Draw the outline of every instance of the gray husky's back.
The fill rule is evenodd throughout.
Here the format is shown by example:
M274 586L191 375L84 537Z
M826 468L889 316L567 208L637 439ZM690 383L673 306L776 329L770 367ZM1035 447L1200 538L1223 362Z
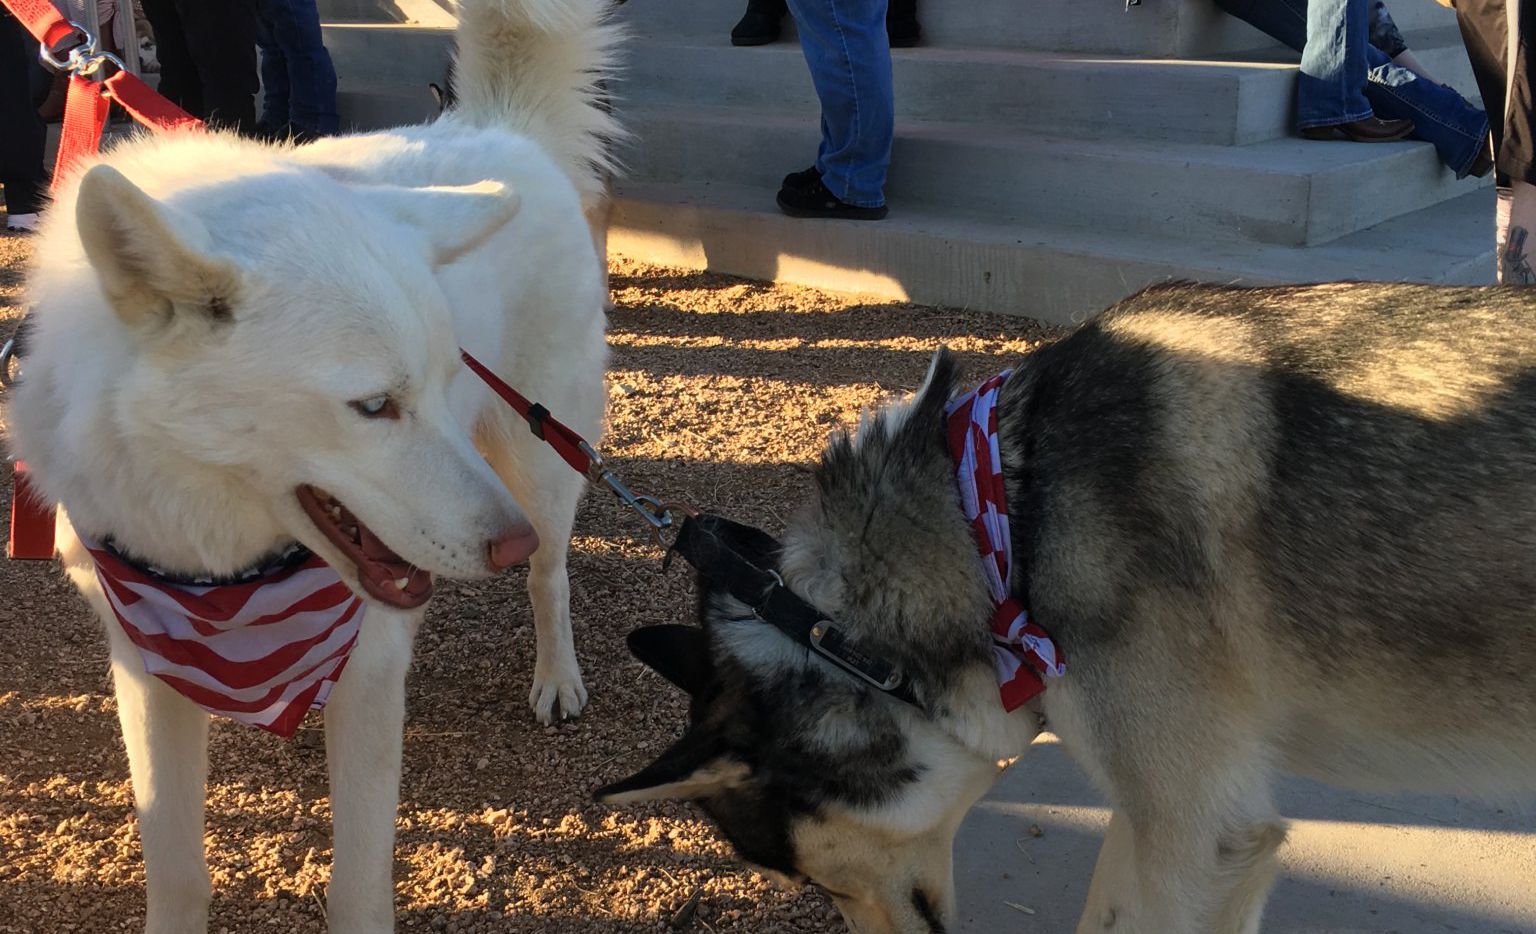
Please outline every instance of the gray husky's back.
M1168 287L1143 292L1027 362L1006 397L1007 467L1023 493L1013 503L1032 608L1064 646L1079 699L1090 705L1105 763L1155 756L1155 730L1104 728L1156 709L1159 719L1199 713L1201 731L1267 747L1291 769L1354 784L1432 786L1497 793L1529 782L1536 738L1536 300L1517 290L1352 284L1257 290Z

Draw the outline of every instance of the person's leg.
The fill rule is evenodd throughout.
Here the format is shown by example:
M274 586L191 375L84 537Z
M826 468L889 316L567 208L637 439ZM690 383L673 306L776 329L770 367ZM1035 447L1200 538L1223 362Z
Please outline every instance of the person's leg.
M1443 163L1460 177L1473 173L1484 174L1490 166L1486 158L1489 124L1487 115L1449 87L1427 79L1391 60L1386 53L1373 46L1367 49L1367 58L1371 68L1365 93L1377 116L1386 119L1409 120L1414 126L1413 138L1433 143Z
M46 186L46 173L44 167L45 129L36 109L32 83L32 69L37 55L37 43L12 15L0 11L0 185L4 185L9 227L28 229L43 205Z
M186 33L174 0L142 0L142 8L153 29L160 68L158 86L159 93L184 110L194 115L202 116L204 112L200 83Z
M1504 134L1496 159L1500 172L1508 178L1512 192L1504 248L1500 251L1499 280L1505 284L1536 285L1536 239L1530 236L1536 229L1536 153L1533 149L1536 96L1530 71L1530 51L1536 37L1536 3L1531 0L1506 0L1507 60L1513 63L1506 77L1507 94L1504 119Z
M816 165L824 185L839 201L862 208L878 208L885 204L884 189L894 131L894 105L890 54L885 24L886 0L791 0L804 52L822 108L823 138Z
M1331 126L1362 120L1372 116L1373 111L1364 93L1367 78L1368 10L1365 0L1311 0L1307 5L1306 43L1303 48L1297 94L1297 126L1301 128Z
M268 23L263 16L257 22L256 40L260 56L260 73L262 89L262 99L258 124L263 133L278 133L289 123L289 68L281 47L277 42Z
M732 44L738 46L756 46L775 42L780 38L782 21L787 12L786 0L749 0L742 17L731 31Z
M1498 281L1510 284L1536 284L1536 240L1530 236L1536 225L1536 175L1533 171L1532 86L1527 57L1536 23L1536 10L1530 0L1458 0L1456 7L1461 32L1490 121L1500 195L1495 230ZM1505 66L1513 60L1513 71Z
M261 0L262 20L281 52L287 67L288 103L288 122L303 135L333 135L339 128L336 97L336 75L331 58L323 42L320 20L315 0Z
M209 123L251 132L256 126L255 96L260 87L257 74L255 6L252 0L174 0L181 19L202 89L204 117Z
M917 46L921 37L921 28L917 19L916 0L890 0L886 18L887 30L891 48L907 48Z

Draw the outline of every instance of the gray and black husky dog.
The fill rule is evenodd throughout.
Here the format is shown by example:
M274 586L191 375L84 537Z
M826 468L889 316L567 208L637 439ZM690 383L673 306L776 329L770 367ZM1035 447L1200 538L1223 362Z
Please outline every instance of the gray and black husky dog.
M954 914L951 847L960 819L997 777L999 760L1020 755L1047 724L1107 794L1114 809L1079 930L1174 934L1256 932L1286 828L1272 801L1274 778L1283 771L1356 787L1518 796L1536 788L1536 293L1509 289L1337 284L1265 289L1162 287L1144 291L1021 361L1001 392L1000 430L1019 597L1064 651L1067 668L1031 706L1003 713L989 647L990 605L971 529L962 514L941 424L958 375L942 353L914 399L831 441L816 472L819 496L759 558L871 653L895 662L913 682L916 706L885 696L805 649L704 580L701 627L654 627L633 634L634 653L693 697L688 733L645 770L598 792L608 802L697 799L746 861L791 881L820 883L860 934L941 932Z

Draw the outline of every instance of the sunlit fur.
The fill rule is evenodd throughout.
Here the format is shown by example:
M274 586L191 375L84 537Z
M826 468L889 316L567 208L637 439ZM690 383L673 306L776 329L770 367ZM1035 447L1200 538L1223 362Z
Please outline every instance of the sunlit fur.
M599 792L631 801L665 796L688 776L740 761L729 788L685 787L747 861L827 887L858 934L932 934L955 917L948 859L957 821L997 775L993 759L1023 754L1044 719L1115 807L1078 931L1150 934L1255 934L1286 833L1271 792L1285 771L1353 787L1528 798L1536 783L1536 415L1536 298L1529 290L1338 284L1253 290L1176 286L1147 290L1019 362L999 401L999 431L1012 525L1016 591L1065 653L1067 672L1037 702L1005 715L986 653L988 607L979 586L976 547L960 514L939 413L961 381L942 355L913 401L884 410L830 443L816 472L817 496L759 561L779 564L787 584L827 612L865 648L912 673L921 710L871 690L817 658L703 581L702 630L659 626L630 637L636 656L693 694L689 733L650 767Z

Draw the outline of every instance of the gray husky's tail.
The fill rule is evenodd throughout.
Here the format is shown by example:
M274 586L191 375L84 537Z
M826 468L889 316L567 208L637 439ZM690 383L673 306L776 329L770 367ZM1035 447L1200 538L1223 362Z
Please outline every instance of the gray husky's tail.
M500 127L526 135L543 146L571 178L586 203L601 197L614 166L613 143L625 135L609 107L601 82L614 75L623 29L610 20L614 0L460 0L453 112L456 118L476 125Z

